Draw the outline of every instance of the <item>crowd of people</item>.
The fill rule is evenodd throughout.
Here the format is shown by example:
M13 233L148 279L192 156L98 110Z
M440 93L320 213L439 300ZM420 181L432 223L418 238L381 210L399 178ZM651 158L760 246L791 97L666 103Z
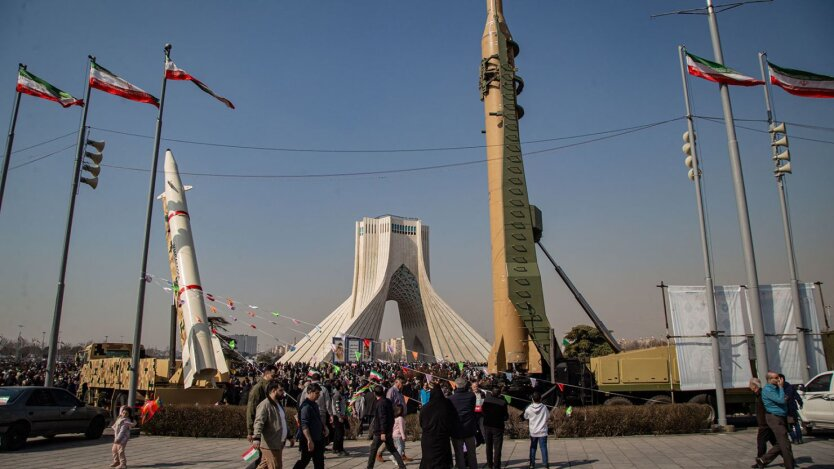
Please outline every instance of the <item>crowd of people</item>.
M351 456L343 449L348 414L358 417L360 434L366 427L370 444L367 468L385 462L384 453L401 469L413 459L407 456L405 418L410 413L417 413L422 432L420 469L478 468L476 447L486 444L486 468L500 467L505 423L509 416L504 384L489 377L481 365L467 366L440 364L356 364L345 373L341 368L330 365L327 373L305 364L268 365L248 391L247 412L248 439L259 452L259 458L252 461L250 467L262 469L281 468L284 448L298 443L300 455L292 469L304 469L312 462L315 469L324 468L324 454L332 442L332 453L338 456ZM540 447L542 464L549 468L547 442L549 409L542 403L541 393L533 392L531 404L523 411L530 428L530 468L534 467ZM297 432L291 435L287 428L285 409L287 405L297 405ZM297 391L298 397L290 396Z
M24 360L0 359L0 386L42 386L45 382L47 362L45 359L37 359L33 358ZM66 389L75 394L78 387L80 376L80 367L75 361L57 361L55 367L54 386Z

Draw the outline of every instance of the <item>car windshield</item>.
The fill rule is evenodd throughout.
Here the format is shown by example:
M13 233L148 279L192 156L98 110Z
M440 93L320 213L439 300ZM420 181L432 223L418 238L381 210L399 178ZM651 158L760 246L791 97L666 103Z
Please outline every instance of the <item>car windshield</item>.
M23 389L11 388L0 388L0 406L2 406L13 402L23 391Z

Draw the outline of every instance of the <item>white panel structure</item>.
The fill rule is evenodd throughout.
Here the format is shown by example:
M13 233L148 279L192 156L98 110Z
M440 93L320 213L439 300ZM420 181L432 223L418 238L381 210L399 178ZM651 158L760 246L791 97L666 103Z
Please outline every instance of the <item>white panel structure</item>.
M356 223L355 264L351 295L296 345L295 349L280 358L280 362L313 362L330 359L332 338L338 336L351 336L378 340L386 302L390 300L397 302L407 350L419 352L419 361L459 361L486 362L490 347L488 343L465 322L434 290L430 283L429 264L429 227L417 219L386 215L375 218L366 217Z

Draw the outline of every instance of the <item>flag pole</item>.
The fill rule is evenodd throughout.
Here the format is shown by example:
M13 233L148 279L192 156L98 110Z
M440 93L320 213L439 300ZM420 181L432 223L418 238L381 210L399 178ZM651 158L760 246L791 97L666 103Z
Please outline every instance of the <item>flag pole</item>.
M157 175L158 159L165 95L167 82L164 65L161 95L160 98L155 133L147 206L142 259L140 273L137 306L130 372L130 382L128 398L128 405L132 407L136 405L142 328L145 294L147 260L148 256L150 231L151 226L155 187L155 182ZM165 44L164 49L166 64L170 56L171 44Z
M777 171L781 166L780 160L774 158L778 153L778 147L771 146L775 164L777 169L776 178L786 245L791 289L794 325L796 330L797 344L799 351L798 355L800 368L800 376L804 384L810 380L810 374L806 344L806 334L807 330L804 326L804 321L802 316L795 260L795 255L792 232L788 210L784 173ZM768 125L769 130L775 126L775 117L772 105L771 89L766 76L766 52L759 52L759 56L761 75L764 82L764 93Z
M0 210L2 207L3 197L12 150L15 130L18 114L21 94L20 91L16 91L15 101L14 104L12 118L8 135L7 140L2 171L0 174ZM27 66L24 64L19 64L19 70L26 70Z
M717 322L715 302L714 283L712 273L711 260L708 235L706 229L706 218L704 210L701 181L695 133L688 87L685 53L686 54L685 46L678 46L686 113L687 125L692 150L691 154L695 188L701 240L701 244L705 273L705 302L707 307L709 331L713 363L713 374L715 382L716 400L716 405L718 413L718 425L724 428L727 424L724 391L720 356L719 332L717 328Z
M748 298L754 338L756 361L756 371L755 375L764 381L768 366L764 327L759 294L759 285L745 187L738 143L736 135L728 84L719 84L729 151L731 169L737 209L737 213L742 240L743 252L747 277L747 286L749 290ZM723 56L715 11L712 0L707 0L708 20L712 44L716 63L724 64Z
M78 134L77 146L65 234L60 270L55 303L48 355L45 382L46 387L54 386L54 371L57 352L65 284L65 280L75 203L86 141L86 123L89 106L90 94L90 74L91 64L95 62L95 57L89 54L87 63L88 75L85 86L85 95L81 123Z

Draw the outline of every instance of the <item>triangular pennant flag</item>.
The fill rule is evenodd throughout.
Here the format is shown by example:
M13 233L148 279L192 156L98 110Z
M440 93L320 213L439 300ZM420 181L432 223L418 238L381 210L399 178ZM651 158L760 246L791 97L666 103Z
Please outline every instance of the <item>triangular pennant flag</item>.
M235 310L235 305L234 301L230 298L226 298L227 302L227 307L231 310Z
M571 344L567 338L563 338L562 343L563 346L567 346Z
M250 327L254 329L256 329L256 326L254 324L250 324Z
M530 382L532 387L535 388L536 386L537 380L534 378L530 378Z
M371 344L371 339L366 339L368 338L364 339L363 340L363 341L365 348L370 348Z
M508 381L512 382L513 376L511 372L505 372L505 376Z
M360 360L361 358L362 353L360 352L355 352L356 360Z
M567 417L568 416L571 416L573 411L572 406L568 406L565 413Z
M257 309L260 307L253 305L248 305L249 308L253 309Z
M340 372L341 368L338 366L334 364L333 367L334 372L338 374Z
M300 325L301 323L300 321L296 319L292 319L292 322L296 325Z
M289 351L294 352L296 349L297 348L293 345L290 345L289 350Z
M217 308L216 307L212 305L211 307L210 305L210 311L215 314L219 313L218 312Z
M83 100L75 98L69 94L57 88L24 69L20 68L19 73L16 91L59 103L62 107L66 108L75 105L84 106Z
M412 355L415 361L418 359L418 352L416 351L412 351Z
M235 349L236 345L236 341L233 339L229 341L229 345L230 349Z
M277 318L278 317L280 317L280 313L276 311L272 312L271 314Z
M215 93L202 82L183 70L179 68L168 58L165 65L165 78L171 80L188 80L192 82L203 91L232 109L236 109L235 108L231 101Z
M464 365L464 364L461 360L459 363L458 361L458 366L460 371L463 371Z
M215 301L215 297L211 294L207 293L206 294L205 296L208 301Z
M248 311L247 313L250 318L254 318L256 315L257 314L253 311Z
M504 398L507 403L510 404L512 399L511 396L504 394L506 395L503 395Z
M560 391L563 392L564 390L564 384L562 383L556 383Z

